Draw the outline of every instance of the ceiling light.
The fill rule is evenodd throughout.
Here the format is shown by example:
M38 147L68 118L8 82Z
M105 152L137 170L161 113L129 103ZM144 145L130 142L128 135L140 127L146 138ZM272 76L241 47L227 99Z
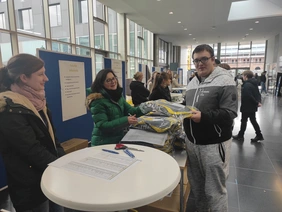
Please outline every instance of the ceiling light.
M184 30L187 30L187 28L184 28Z
M254 29L252 28L248 29L252 31Z
M196 40L196 38L193 38L193 40Z
M190 32L189 36L193 35L191 34Z
M212 29L216 29L216 27L214 26L212 26Z
M255 21L256 24L260 23L258 22L260 21Z
M181 22L182 21L178 21L179 25Z
M249 34L246 34L247 37Z
M242 39L244 40L246 38L243 37Z
M173 12L169 12L169 14L173 14Z

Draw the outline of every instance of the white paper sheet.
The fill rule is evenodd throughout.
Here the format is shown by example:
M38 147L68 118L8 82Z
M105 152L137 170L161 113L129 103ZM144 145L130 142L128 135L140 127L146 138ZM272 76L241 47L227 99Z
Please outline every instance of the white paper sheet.
M168 134L166 133L158 133L150 132L142 130L134 129L130 129L120 142L128 142L126 143L133 142L131 143L138 142L145 142L151 144L162 146L164 146L165 141L167 140Z
M112 67L112 69L116 75L118 79L120 85L124 84L123 83L122 78L122 61L114 59L111 59Z
M100 178L106 180L114 180L117 176L130 167L140 161L140 160L126 156L104 152L100 152L90 156L88 154L82 158L81 157L76 160L66 161L62 160L54 161L48 165L52 166L72 171L76 172L80 174L87 175L87 176Z
M62 113L62 120L65 121L86 114L85 100L86 96L85 75L84 62L79 62L67 61L59 60L60 81L61 91Z

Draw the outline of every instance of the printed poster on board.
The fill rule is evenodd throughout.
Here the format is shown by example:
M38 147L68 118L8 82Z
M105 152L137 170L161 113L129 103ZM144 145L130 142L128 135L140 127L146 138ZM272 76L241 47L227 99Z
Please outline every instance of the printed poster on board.
M62 114L62 120L65 121L81 116L86 114L85 100L86 96L85 73L84 63L82 62L67 61L59 60L60 83L61 91Z

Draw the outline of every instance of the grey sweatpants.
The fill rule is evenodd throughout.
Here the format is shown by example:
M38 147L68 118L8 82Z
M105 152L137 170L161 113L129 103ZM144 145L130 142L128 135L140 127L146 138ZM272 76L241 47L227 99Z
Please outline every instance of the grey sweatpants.
M219 212L228 212L228 198L226 186L226 180L229 174L229 168L231 145L231 139L230 139L220 144L202 145L196 145L191 142L186 138L186 142L188 157L188 179L190 183L192 191L195 197L195 203L198 211L202 212L206 211Z

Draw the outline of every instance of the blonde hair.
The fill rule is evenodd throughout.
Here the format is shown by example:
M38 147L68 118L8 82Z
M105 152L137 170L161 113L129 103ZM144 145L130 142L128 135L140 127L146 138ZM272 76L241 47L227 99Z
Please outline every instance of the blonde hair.
M135 80L141 79L139 78L144 74L141 72L136 72L133 77Z

